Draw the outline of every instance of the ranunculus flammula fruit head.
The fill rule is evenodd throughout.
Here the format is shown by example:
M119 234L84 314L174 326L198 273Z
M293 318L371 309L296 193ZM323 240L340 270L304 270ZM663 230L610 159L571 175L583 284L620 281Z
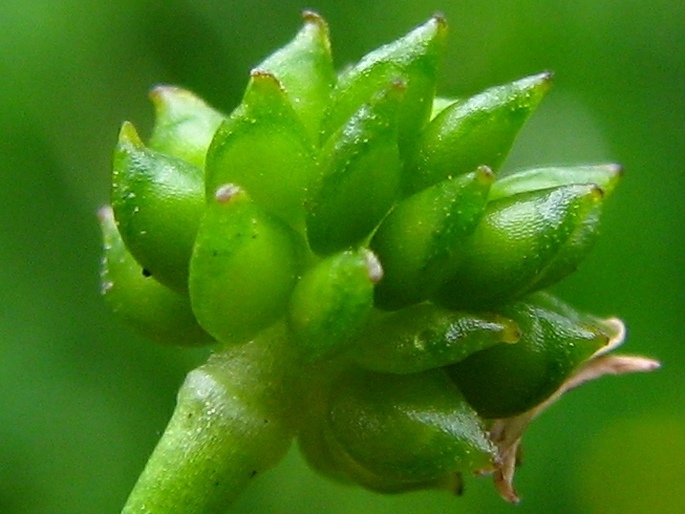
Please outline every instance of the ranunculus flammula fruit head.
M308 11L298 35L251 71L243 101L226 116L184 89L159 85L151 93L157 120L146 144L131 123L123 123L114 153L111 204L99 213L105 241L101 288L112 309L148 337L170 345L215 345L207 363L190 372L179 393L177 409L130 497L124 512L222 512L253 477L275 465L295 439L311 467L330 477L387 493L437 487L460 492L464 474L493 474L498 491L509 501L518 501L512 482L519 442L528 423L567 389L601 375L653 370L657 361L608 353L624 340L624 325L616 318L604 319L578 311L544 290L574 271L596 239L602 208L622 173L615 164L532 168L499 176L499 170L519 130L551 86L551 73L540 73L452 101L435 95L437 72L447 30L445 21L437 15L400 39L375 50L339 74L334 69L325 21Z

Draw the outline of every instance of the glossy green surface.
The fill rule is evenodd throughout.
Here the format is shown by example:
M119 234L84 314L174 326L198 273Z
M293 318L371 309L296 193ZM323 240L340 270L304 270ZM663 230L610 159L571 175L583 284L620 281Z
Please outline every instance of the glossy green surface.
M538 289L541 283L549 286L552 278L559 279L573 271L589 250L596 234L598 219L595 213L602 198L601 191L593 184L563 186L522 193L489 203L486 212L464 247L460 265L453 275L434 295L439 302L453 307L468 306L494 306Z
M494 177L488 168L482 167L476 172L452 179L448 179L402 201L394 209L382 222L370 242L370 248L376 252L383 264L384 276L376 289L376 305L382 308L396 309L427 299L460 265L464 243L482 216Z
M330 437L338 444L338 450L347 454L352 461L373 475L411 487L413 483L439 482L451 473L488 467L494 457L494 449L477 417L440 369L423 373L404 375L386 375L370 372L343 376L333 387L329 416Z
M450 177L469 172L482 165L498 170L508 153L518 133L530 115L537 107L550 86L551 74L543 73L500 86L493 87L462 101L455 102L440 112L421 133L415 151L406 165L403 184L405 193L410 194Z
M122 127L113 160L112 187L112 206L119 231L129 250L148 273L164 284L183 293L187 288L188 262L201 216L203 205L203 173L201 169L175 157L145 148L132 124L126 122Z
M144 336L162 344L189 346L213 343L214 341L198 324L192 311L189 299L186 295L167 288L148 275L127 250L117 230L111 209L103 208L98 212L103 238L103 254L101 276L102 294L114 313L118 315Z
M373 94L393 82L405 83L406 91L399 114L399 136L400 150L404 154L409 152L419 131L427 120L432 104L431 99L434 94L437 80L437 67L445 44L446 22L442 17L435 16L403 37L368 53L358 63L342 72L338 80L338 84L332 94L331 103L322 121L322 136L324 141L343 125Z
M598 165L536 168L519 171L508 175L497 181L491 189L488 198L491 201L521 193L534 191L556 187L578 184L596 184L601 190L603 195L609 195L616 186L621 175L621 167L612 163L607 165Z
M155 122L149 142L150 148L156 151L174 156L198 167L204 169L207 150L216 131L225 117L191 92L174 86L156 86L149 94L155 108Z
M349 120L329 138L321 153L321 174L311 183L306 202L306 216L309 244L316 253L325 254L359 243L366 238L391 207L399 193L399 175L401 164L397 140L398 134L398 110L406 92L406 84L399 82L387 83L351 116Z
M254 71L242 103L219 128L208 152L205 184L208 200L218 186L227 183L234 183L244 188L267 210L301 230L304 222L303 203L309 182L316 171L316 164L312 144L304 126L277 79L272 75L258 71Z
M363 327L373 308L374 285L382 278L383 271L376 257L368 250L362 249L354 251L348 250L335 254L320 262L306 273L298 282L292 294L288 311L288 322L299 349L306 360L315 360L331 356L344 350Z
M390 373L413 373L457 363L473 353L501 343L516 343L522 335L519 326L513 321L503 317L486 313L475 314L444 309L433 304L423 303L398 310L390 314L380 315L370 323L350 352L351 357L361 366L367 369Z
M320 122L326 108L336 80L336 74L332 58L327 23L317 14L306 10L303 14L304 26L290 43L274 53L255 68L273 74L280 82L294 109L299 115L302 122L307 128L313 141L318 143Z

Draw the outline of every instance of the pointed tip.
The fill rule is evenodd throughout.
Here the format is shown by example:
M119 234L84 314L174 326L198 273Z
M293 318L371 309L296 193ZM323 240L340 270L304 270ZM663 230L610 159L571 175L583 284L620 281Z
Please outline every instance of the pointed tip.
M624 167L621 165L617 163L611 163L606 166L619 178L622 177L625 173Z
M161 84L157 84L150 89L149 95L150 99L156 104L161 102L170 95L175 93L181 89L171 85Z
M284 92L283 86L279 79L271 72L260 68L256 68L250 71L250 76L254 85L260 88L264 88L274 90L279 90L280 92Z
M446 17L443 12L437 11L439 12L434 12L430 20L436 24L440 30L446 30L448 27L448 25Z
M620 355L612 355L606 357L608 374L614 374L618 375L632 373L642 373L651 372L660 369L662 366L661 362L650 358L640 356Z
M184 103L187 105L207 105L203 100L190 91L179 86L164 84L157 84L149 91L149 97L158 112L175 104Z
M481 184L486 185L492 185L495 181L496 177L494 172L489 166L485 165L480 165L476 170L475 174L477 179Z
M310 24L314 25L327 34L329 30L328 25L324 18L316 12L312 10L304 10L302 13L302 18L305 24Z
M538 75L540 83L540 87L546 92L552 87L554 80L555 74L551 71L546 71Z
M486 90L482 94L491 94L496 91L502 92L504 97L503 103L507 103L512 109L516 108L530 113L536 109L551 88L553 74L550 72L543 72L534 75L530 75L499 86L495 86Z
M538 88L545 92L549 90L553 84L554 78L554 72L547 70L531 77L536 84Z
M311 10L304 10L302 13L302 17L304 25L296 39L302 37L315 40L325 48L326 52L331 55L330 32L328 24L323 17L316 12Z
M418 43L424 46L428 43L428 46L432 46L430 42L437 43L439 47L443 47L446 38L447 28L447 23L445 17L439 13L435 13L425 22L415 27L401 38L394 43L402 42L402 44L410 43L414 44Z
M426 24L430 26L430 30L434 33L432 37L437 43L439 48L444 48L446 42L448 30L448 25L447 20L443 13L439 12L435 12Z
M134 125L130 121L125 121L122 125L119 134L118 138L119 144L127 144L132 145L136 147L143 147L144 145Z
M215 200L220 203L224 204L229 202L235 198L243 192L243 190L240 186L231 183L227 183L220 186L216 189L214 196Z
M520 497L514 487L512 481L513 476L507 476L506 471L498 470L494 476L495 487L502 498L509 503L515 505L520 503Z
M624 172L621 165L614 163L610 163L597 166L604 174L600 188L601 187L605 196L610 195L616 187L622 177Z
M150 91L148 95L152 103L158 119L166 109L174 95L176 89L174 86L162 85L155 85Z
M645 358L643 357L642 359L644 364L643 371L648 372L657 370L662 368L663 364L659 361L654 359Z
M100 223L104 224L105 223L112 222L114 219L114 214L111 205L107 204L100 207L96 212L96 216Z
M521 90L525 91L530 90L539 92L533 96L537 96L539 101L542 97L552 86L554 75L552 71L546 71L525 77L518 80L513 83L518 86Z
M611 177L605 186L608 192L612 192L617 184L623 177L625 173L623 166L617 163L610 163L606 165L607 170Z
M373 252L369 250L365 250L364 253L365 262L367 270L369 280L374 284L378 283L382 280L384 273L381 263L377 256Z

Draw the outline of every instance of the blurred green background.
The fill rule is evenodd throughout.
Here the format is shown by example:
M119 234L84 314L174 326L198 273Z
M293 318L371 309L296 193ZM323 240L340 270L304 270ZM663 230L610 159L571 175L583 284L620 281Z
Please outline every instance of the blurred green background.
M666 364L657 374L604 379L569 395L535 423L524 441L525 459L516 481L524 500L516 509L499 500L487 478L469 478L463 499L436 492L386 497L334 484L307 470L294 450L278 469L261 477L234 508L239 513L505 513L685 513L685 436L684 265L685 172L685 4L680 0L368 0L364 2L265 0L117 0L0 0L0 514L118 512L173 409L175 392L187 371L204 355L158 347L138 337L111 317L98 294L99 235L94 212L107 201L111 150L121 121L132 120L146 135L153 119L146 92L157 82L184 85L228 113L239 101L249 69L298 30L302 8L317 9L330 23L337 64L342 67L376 46L400 36L434 12L444 12L450 24L450 42L444 62L440 90L444 95L462 95L547 69L556 71L555 87L522 134L507 166L511 170L525 165L616 161L625 165L626 177L607 207L602 239L578 273L556 288L564 298L598 314L622 316L630 327L626 351L658 357Z

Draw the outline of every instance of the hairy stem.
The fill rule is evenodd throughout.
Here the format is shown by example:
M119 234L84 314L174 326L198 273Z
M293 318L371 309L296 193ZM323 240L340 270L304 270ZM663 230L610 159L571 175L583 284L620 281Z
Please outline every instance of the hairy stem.
M247 345L227 347L212 355L206 363L189 373L179 392L176 410L123 509L122 514L164 514L173 513L202 514L225 513L232 502L257 474L274 466L287 451L295 431L292 404L295 382L290 370L295 368L282 327L273 327Z

